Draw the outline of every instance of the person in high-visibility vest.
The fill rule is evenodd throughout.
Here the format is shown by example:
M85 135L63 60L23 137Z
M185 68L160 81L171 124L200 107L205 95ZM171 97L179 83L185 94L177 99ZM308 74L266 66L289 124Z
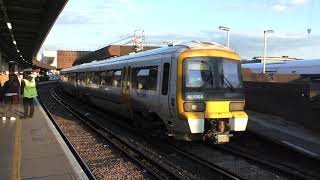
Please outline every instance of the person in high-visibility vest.
M21 82L21 90L23 98L24 111L24 115L23 118L32 118L34 113L34 98L36 98L38 96L36 86L35 78L33 77L31 71L33 70L30 68L26 69L25 68L23 75L23 79Z

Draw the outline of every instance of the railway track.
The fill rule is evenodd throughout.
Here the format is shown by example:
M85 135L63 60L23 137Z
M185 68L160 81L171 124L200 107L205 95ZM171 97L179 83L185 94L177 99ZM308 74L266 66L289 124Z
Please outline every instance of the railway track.
M126 153L130 147L131 148L134 148L135 153L140 154L141 158L137 158L133 157L134 160L149 171L156 177L160 179L170 179L174 178L183 179L202 179L206 177L199 175L200 176L185 168L171 161L167 158L165 158L165 154L159 154L148 148L143 144L142 144L137 141L119 136L117 133L113 132L109 129L102 127L97 123L93 120L89 118L81 112L76 108L62 100L53 90L51 93L60 104L69 110L72 114L76 116L89 126L94 129L98 133L105 137L110 141L117 140L116 144L122 143L126 145L122 146L129 146L129 148L120 148L124 150L124 151L128 156L132 156L131 153ZM189 159L186 161L194 161L190 164L198 163L195 168L201 169L202 172L208 177L223 179L242 179L242 178L228 171L218 167L212 165L205 162L206 161L197 160L189 155L183 154L183 159ZM152 167L159 166L157 167L162 170L159 171L154 171ZM153 164L151 168L146 166L143 162L148 161L147 165ZM169 175L165 176L161 176L161 171L165 172ZM166 152L166 154L172 155L172 152Z
M255 179L259 178L270 179L316 179L315 176L308 174L304 174L291 168L283 168L257 157L256 160L248 153L241 151L235 147L232 149L229 145L225 146L211 146L201 143L188 143L181 146L179 142L175 142L171 144L167 142L162 142L152 139L142 143L134 138L127 138L133 135L123 135L119 138L126 143L132 144L128 145L135 148L143 155L148 154L148 156L152 157L153 162L157 163L161 162L160 169L163 168L167 171L171 171L171 177L164 177L166 178L193 179L210 179L220 177L220 178L235 179ZM54 96L69 109L73 110L74 113L99 131L104 136L106 136L105 129L106 125L102 125L95 121L100 118L104 119L108 118L101 118L106 114L89 107L74 105L79 103L69 97L59 93L53 93ZM99 118L94 118L95 112ZM154 176L163 180L163 177ZM75 101L72 103L66 103L70 101ZM122 122L117 119L117 123ZM58 97L62 95L62 99ZM114 135L118 135L115 131ZM184 146L188 146L188 148L182 147ZM122 123L119 124L122 128ZM130 132L130 129L125 130ZM157 152L153 149L158 149Z
M217 148L223 151L227 151L233 154L264 165L277 170L286 172L291 175L302 179L320 179L320 174L319 176L320 169L319 165L319 160L311 157L299 152L293 150L275 141L269 140L270 139L254 134L256 133L248 132L247 134L234 139L234 141L224 146L211 146L211 148Z
M175 158L180 157L180 159L186 159L194 164L202 164L202 167L206 168L208 172L213 171L212 169L216 168L233 175L232 179L255 179L259 178L272 179L305 179L304 177L298 176L294 173L286 172L281 169L277 169L268 165L248 159L235 154L233 154L228 151L226 151L217 155L217 153L214 155L223 157L218 159L222 160L220 162L208 161L208 158L204 158L200 157L198 153L189 152L188 150L184 150L180 147L168 145L166 142L162 143L158 142L154 143L154 138L146 144L158 144L158 146L163 146L160 151L166 152L166 154L173 155ZM209 148L206 146L203 152L211 150L213 148ZM90 112L95 111L90 108L84 111ZM104 113L97 112L98 116L103 116ZM231 167L229 165L225 165L229 163L230 164L236 164ZM248 169L241 172L240 173L241 169ZM203 149L204 148L203 144L201 145ZM208 154L209 158L212 155ZM189 144L190 147L194 146ZM214 151L219 151L218 149ZM186 164L189 162L184 162ZM67 99L68 97L63 98Z

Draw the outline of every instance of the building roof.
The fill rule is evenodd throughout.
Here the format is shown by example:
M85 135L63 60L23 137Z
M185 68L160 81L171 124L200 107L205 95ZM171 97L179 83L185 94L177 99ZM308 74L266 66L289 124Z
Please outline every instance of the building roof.
M27 63L32 63L35 58L37 53L42 45L48 33L52 27L58 16L64 7L68 0L0 0L0 47L1 51L5 53L8 59L12 60L16 62L22 66L30 66L32 65ZM8 26L7 22L11 23L12 29L10 30ZM18 49L21 52L17 52ZM13 43L14 40L16 44Z
M117 57L130 54L130 53L135 52L135 47L133 46L115 45L109 45L107 46L92 52L89 52L89 53L78 58L77 58L73 64L73 66L85 63L91 62L97 60L97 61L112 57ZM148 50L158 48L160 47L150 46L146 46L145 45L144 50Z
M37 68L45 69L50 70L54 70L57 68L52 66L51 66L47 64L41 62L35 59L33 61L33 65Z

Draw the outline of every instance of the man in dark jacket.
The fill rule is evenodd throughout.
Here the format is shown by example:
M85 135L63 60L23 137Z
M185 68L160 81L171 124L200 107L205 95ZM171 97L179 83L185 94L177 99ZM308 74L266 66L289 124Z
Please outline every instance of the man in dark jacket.
M3 117L4 113L3 115L4 112L3 111L4 108L3 107L3 90L1 82L0 83L0 111L1 109L0 113L1 113L0 117Z
M10 117L10 120L16 120L16 118L14 114L16 112L14 112L17 108L16 104L20 103L19 102L19 98L20 84L16 74L12 74L14 73L10 74L9 75L9 80L4 83L3 90L4 100L6 108L5 114L7 115L5 116L3 116L3 120L6 120L6 117Z

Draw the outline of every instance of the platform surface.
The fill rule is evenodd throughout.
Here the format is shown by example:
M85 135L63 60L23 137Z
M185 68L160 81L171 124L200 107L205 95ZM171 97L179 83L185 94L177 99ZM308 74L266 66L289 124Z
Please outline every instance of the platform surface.
M27 179L48 180L64 180L87 179L87 177L61 137L58 132L37 101L35 107L35 112L33 118L22 119L18 117L22 114L23 105L16 106L14 113L18 118L15 120L2 120L3 113L5 115L3 104L0 108L0 179L3 180Z
M291 122L285 120L280 117L252 111L247 111L249 118L248 126L248 130L261 135L270 139L276 141L289 147L295 150L315 158L320 159L320 133L309 130L298 124Z

